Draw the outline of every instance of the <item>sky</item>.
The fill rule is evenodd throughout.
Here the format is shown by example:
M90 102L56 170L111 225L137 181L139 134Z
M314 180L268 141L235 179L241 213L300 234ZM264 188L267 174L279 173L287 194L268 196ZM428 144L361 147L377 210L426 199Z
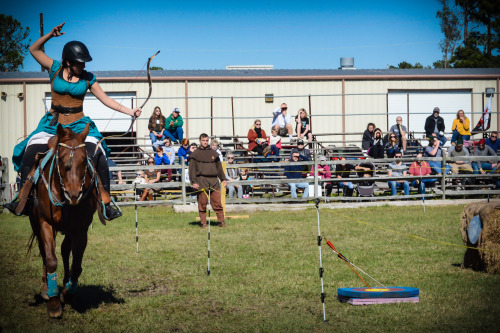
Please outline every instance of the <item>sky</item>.
M160 53L151 64L167 69L223 69L228 65L273 65L275 69L335 69L339 67L341 57L354 57L354 66L359 69L385 69L389 65L396 65L402 61L432 66L433 62L443 58L438 44L443 37L436 14L440 7L438 0L406 1L318 1L314 0L304 1L172 1L168 0L134 1L56 1L57 7L50 2L29 0L3 2L2 14L11 15L31 31L29 38L33 42L41 36L39 31L40 13L44 16L44 32L48 33L56 25L65 22L63 36L49 40L46 45L46 54L52 58L60 60L62 49L65 43L76 39L86 44L94 60L86 65L88 71L111 70L140 70L150 56L160 49ZM28 53L22 71L39 71L40 67Z

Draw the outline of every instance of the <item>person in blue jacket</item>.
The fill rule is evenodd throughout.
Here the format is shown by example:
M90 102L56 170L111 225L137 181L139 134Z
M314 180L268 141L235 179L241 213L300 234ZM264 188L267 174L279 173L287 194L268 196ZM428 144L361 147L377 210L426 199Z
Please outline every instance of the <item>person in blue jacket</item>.
M87 124L90 124L90 130L85 143L88 154L93 157L93 160L105 191L109 193L110 187L109 169L106 156L109 151L104 141L99 144L103 137L92 120L83 114L83 101L88 90L105 105L112 109L131 116L140 116L141 112L140 108L130 109L107 96L98 83L95 75L84 70L86 63L92 60L88 48L80 41L71 41L65 44L62 53L62 61L55 60L46 55L43 50L44 44L51 39L59 37L65 34L62 30L65 22L53 28L48 34L41 37L30 46L29 51L37 62L48 71L50 80L52 103L50 110L43 116L35 130L26 139L15 146L12 160L15 171L21 171L21 186L25 182L34 162L37 153L48 151L48 139L56 134L58 125L71 128L75 133L81 133ZM108 202L103 202L105 206L105 213L108 220L121 216L120 211ZM15 211L19 201L15 201L5 206L11 211ZM28 210L26 206L22 214L27 214Z
M285 175L288 179L294 179L294 180L303 178L303 174L306 169L306 165L295 165L291 164L293 165L288 165L284 167ZM287 183L290 188L292 198L297 198L297 194L296 189L299 188L303 188L304 190L302 198L307 198L309 195L309 183L305 182L300 182L298 183ZM308 158L300 155L299 152L293 152L289 160L292 164L300 161L308 161Z

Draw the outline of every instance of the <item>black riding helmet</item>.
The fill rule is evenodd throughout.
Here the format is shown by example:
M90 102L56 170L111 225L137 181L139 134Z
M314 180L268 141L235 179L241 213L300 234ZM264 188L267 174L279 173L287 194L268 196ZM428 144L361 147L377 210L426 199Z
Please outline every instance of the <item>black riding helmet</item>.
M88 62L92 61L92 57L91 57L87 48L82 42L76 41L71 41L66 43L63 49L62 56L62 60L67 60L73 62Z

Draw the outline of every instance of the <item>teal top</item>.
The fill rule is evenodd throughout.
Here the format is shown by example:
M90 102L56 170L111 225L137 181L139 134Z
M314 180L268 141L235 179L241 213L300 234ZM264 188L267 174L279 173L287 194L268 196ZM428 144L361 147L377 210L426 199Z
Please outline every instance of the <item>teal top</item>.
M62 66L60 62L54 59L49 75L51 82L53 81L53 87L54 91L60 94L68 94L74 97L79 97L85 94L87 90L87 79L89 82L89 88L97 81L95 75L89 72L85 71L79 81L75 83L69 82L62 77L63 71L61 70L55 79L54 76L61 67Z
M86 94L87 88L87 79L89 82L89 88L96 82L96 78L94 74L85 71L79 81L74 83L66 81L62 76L62 69L55 79L54 76L61 66L61 62L54 60L50 71L49 76L52 82L53 78L52 86L54 91L60 94L68 94L76 98ZM12 159L15 171L17 171L21 168L23 156L27 145L32 136L37 133L44 132L54 135L57 133L57 124L53 126L48 125L53 117L51 113L47 112L40 121L36 129L24 140L15 146ZM100 133L95 124L90 118L86 116L72 123L66 125L62 125L64 128L69 127L76 133L81 133L88 122L90 124L89 136L94 137L100 140L104 137ZM110 151L104 141L100 143L108 155Z

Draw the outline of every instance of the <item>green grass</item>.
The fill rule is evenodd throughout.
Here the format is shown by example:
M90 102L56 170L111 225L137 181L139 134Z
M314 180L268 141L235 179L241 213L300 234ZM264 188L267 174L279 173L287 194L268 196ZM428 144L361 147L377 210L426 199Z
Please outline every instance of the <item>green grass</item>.
M200 229L194 214L175 214L168 207L139 208L139 253L136 253L134 208L125 208L123 217L103 227L96 218L84 258L78 293L73 306L66 306L62 319L48 319L44 302L37 296L41 286L41 261L36 247L26 258L26 244L31 232L27 218L18 218L8 214L0 214L0 246L2 268L0 272L0 331L110 331L114 332L159 331L204 332L322 332L343 331L354 332L447 331L451 332L498 331L500 324L500 277L460 268L465 249L410 238L372 227L376 226L450 243L462 244L459 228L462 206L430 207L424 213L422 207L384 207L320 211L322 235L328 238L350 260L385 285L420 287L420 303L356 306L341 303L336 300L336 288L364 286L352 271L322 243L327 322L323 323L320 291L316 210L272 212L251 212L249 219L229 220L227 229L212 227L211 258L211 275L207 277L207 232ZM62 260L59 254L59 286L62 282ZM353 218L370 223L370 227L357 222ZM58 247L64 236L58 235Z

